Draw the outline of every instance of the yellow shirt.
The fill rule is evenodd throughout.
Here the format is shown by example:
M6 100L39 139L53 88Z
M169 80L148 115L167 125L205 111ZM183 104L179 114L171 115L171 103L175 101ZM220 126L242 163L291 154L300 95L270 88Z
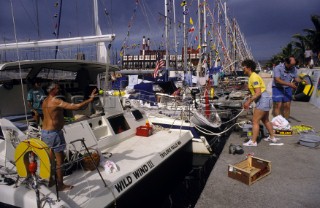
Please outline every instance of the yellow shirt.
M254 72L253 71L249 78L248 83L248 87L252 95L256 94L255 93L254 89L257 88L261 88L261 93L262 93L266 90L266 86L265 86L264 82L260 76Z

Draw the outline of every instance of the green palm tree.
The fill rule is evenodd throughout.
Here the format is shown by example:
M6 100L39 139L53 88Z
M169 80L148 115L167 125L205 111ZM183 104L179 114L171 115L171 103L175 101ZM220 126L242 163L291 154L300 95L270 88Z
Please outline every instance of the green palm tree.
M288 57L292 55L294 55L294 50L293 43L292 42L288 43L285 47L282 48L282 53L283 57Z
M311 21L313 22L315 29L304 29L304 33L305 31L307 33L306 38L308 41L309 47L314 51L312 52L318 53L320 50L320 16L316 15L311 15Z
M304 53L306 49L306 45L309 46L310 44L310 42L307 37L300 34L296 34L292 36L292 38L298 40L296 41L292 41L292 42L294 46L294 52L293 54L299 62L300 63L304 63L305 61Z
M296 34L291 37L295 40L290 42L284 47L282 48L281 52L273 56L268 63L276 63L276 64L285 57L291 56L292 55L296 57L299 62L304 63L304 53L307 47L308 47L317 55L320 51L320 16L316 15L311 15L311 21L313 22L314 28L315 29L306 29L302 30L306 33L306 35Z

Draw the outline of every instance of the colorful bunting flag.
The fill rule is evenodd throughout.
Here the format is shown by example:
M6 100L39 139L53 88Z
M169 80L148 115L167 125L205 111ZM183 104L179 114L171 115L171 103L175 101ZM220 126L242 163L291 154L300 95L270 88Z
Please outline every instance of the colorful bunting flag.
M189 11L189 9L187 8L183 11L183 15L188 15Z
M190 16L190 20L189 21L191 25L193 25L193 21L191 17Z
M193 25L188 31L189 32L194 32L195 29Z

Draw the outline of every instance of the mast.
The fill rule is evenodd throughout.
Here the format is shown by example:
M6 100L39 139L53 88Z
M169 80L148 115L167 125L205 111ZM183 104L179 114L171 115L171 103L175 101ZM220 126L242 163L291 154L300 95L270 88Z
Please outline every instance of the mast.
M166 56L165 54L166 66L165 81L167 81L169 65L169 58L168 41L168 0L165 0L165 40Z
M108 53L107 52L106 47L104 42L98 42L97 45L97 49L96 47L97 53L97 61L100 62L104 63L108 63L107 60ZM99 23L98 6L97 0L93 0L93 6L94 12L93 10L94 18L94 27L96 36L98 36L102 35L102 34Z
M204 9L203 18L203 50L204 56L205 66L207 66L207 33L206 12L206 0L204 0L203 3L203 11ZM206 70L205 68L205 73L203 74L206 74Z
M56 38L59 39L60 22L61 20L62 6L62 0L60 0L59 7L60 5L59 10L59 14L57 27ZM55 52L55 59L57 59L58 47L58 45L56 45Z
M184 73L186 76L187 72L187 49L188 51L187 46L187 39L186 22L186 5L184 5L183 8L184 13L183 18L183 34L184 38L183 41L184 39L183 45L184 43L183 59L183 63Z
M227 9L226 2L224 2L224 6L225 22L225 42L227 52L229 50L228 37L228 24Z
M206 15L207 17L206 12L206 0L204 0L203 5L203 11L204 9L203 18L203 23L204 21L203 28L203 38L204 36L203 40L204 48L204 52L206 52L207 40L207 30Z
M232 30L233 31L232 36L233 34L232 43L233 51L234 55L233 53L234 63L234 68L236 71L237 63L237 52L238 46L236 41L236 37L237 33L236 30L236 25L235 18L233 18L232 25L233 25Z
M173 0L173 7L174 23L174 34L175 50L175 69L177 69L177 52L178 54L177 49L178 51L177 47L178 48L177 44L177 40L176 27L176 21L175 6L175 0Z
M199 47L198 50L199 50L198 55L199 55L199 59L197 67L197 77L199 78L202 67L201 64L202 60L201 58L202 52L201 48L202 36L201 29L202 29L201 24L201 15L200 0L198 0L198 16L199 32L199 36L198 41L199 39L198 47Z
M221 30L220 15L220 11L221 13L220 9L220 5L221 4L217 3L217 7L218 11L217 15L218 21L218 26L217 30L218 28L218 33L219 35L220 36L222 30ZM219 50L220 48L220 44L219 37L217 39L216 37L216 50ZM220 56L216 57L215 62L215 67L219 66L218 65L218 61L219 57ZM221 64L221 59L220 62Z

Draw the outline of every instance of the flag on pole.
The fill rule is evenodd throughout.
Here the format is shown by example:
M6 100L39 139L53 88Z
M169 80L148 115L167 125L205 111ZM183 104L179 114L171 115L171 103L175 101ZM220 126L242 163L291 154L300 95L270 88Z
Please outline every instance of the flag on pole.
M157 77L159 69L160 70L163 66L164 68L165 62L164 60L160 58L160 56L159 54L156 62L156 66L154 71L154 75L153 75L155 79Z
M187 31L190 32L194 32L195 30L194 26L193 26Z
M192 26L194 24L192 19L191 16L189 21Z

